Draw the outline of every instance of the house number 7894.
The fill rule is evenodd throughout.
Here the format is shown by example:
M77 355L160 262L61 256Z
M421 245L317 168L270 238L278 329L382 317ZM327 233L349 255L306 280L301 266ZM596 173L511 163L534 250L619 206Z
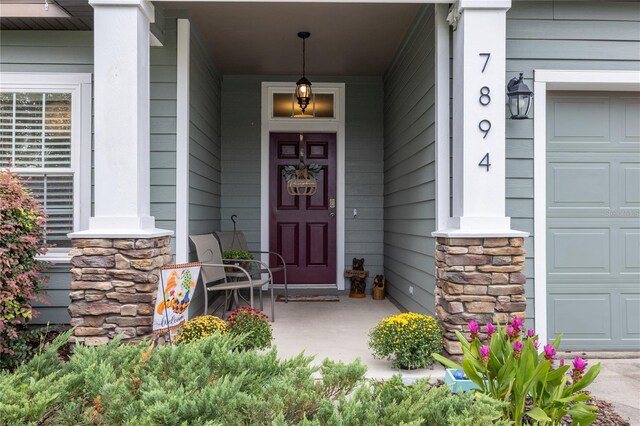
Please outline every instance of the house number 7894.
M484 85L480 90L479 102L482 106L486 106L491 103L490 88ZM479 122L478 126L480 131L484 133L483 138L484 140L486 138L491 128L491 123L488 119L484 119ZM479 161L478 166L482 167L486 167L486 170L488 173L491 165L489 157L489 152L487 152L480 162ZM491 54L492 53L479 53L479 56L484 57L485 59L481 72L484 73L488 64Z

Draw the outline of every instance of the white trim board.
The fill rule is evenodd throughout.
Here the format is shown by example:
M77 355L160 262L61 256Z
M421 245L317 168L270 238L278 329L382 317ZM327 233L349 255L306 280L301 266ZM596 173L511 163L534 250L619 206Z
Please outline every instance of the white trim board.
M309 119L273 118L271 113L272 105L272 96L274 92L281 91L285 88L293 93L295 87L294 83L284 82L262 82L261 129L261 251L269 251L269 141L271 132L327 132L336 133L336 183L337 187L336 202L336 284L338 290L345 290L345 280L342 273L345 266L345 183L345 83L312 83L317 93L334 93L335 105L335 119ZM262 261L268 261L267 255L262 255Z
M542 342L548 342L547 282L546 219L546 125L547 104L546 99L548 90L613 91L640 91L640 74L636 71L613 71L601 70L597 71L581 70L534 70L534 220L534 313L535 327Z
M176 210L175 225L176 229L175 238L176 248L175 263L187 263L189 252L189 154L189 122L190 118L189 105L190 44L190 21L186 19L177 19L177 70L176 121Z
M449 26L447 19L449 8L447 4L439 4L435 6L436 62L436 118L435 123L436 131L436 230L451 229L450 192L450 52L450 41Z

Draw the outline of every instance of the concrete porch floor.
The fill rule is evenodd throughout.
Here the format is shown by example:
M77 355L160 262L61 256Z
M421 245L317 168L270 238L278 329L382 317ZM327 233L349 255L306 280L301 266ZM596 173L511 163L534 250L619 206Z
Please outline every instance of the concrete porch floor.
M308 355L315 355L314 364L319 365L326 358L346 362L351 362L358 358L367 366L367 378L387 379L399 373L410 381L418 377L444 378L444 368L438 365L431 369L422 369L409 371L393 369L390 361L374 359L368 346L368 333L379 321L388 316L400 313L400 310L387 299L380 301L374 300L369 296L363 299L354 299L342 294L339 302L275 302L275 312L276 320L272 323L275 343L280 356L288 359L303 352ZM264 312L270 313L269 301L267 299Z
M276 302L275 308L276 320L272 323L275 345L281 358L290 358L303 352L307 355L315 355L314 364L319 366L325 358L347 362L351 362L358 358L367 366L367 377L375 379L387 379L396 374L401 374L408 384L417 378L427 377L433 380L444 378L444 368L438 364L431 369L423 369L408 371L392 369L390 361L374 359L368 346L368 333L380 320L388 316L400 313L399 309L387 299L380 301L373 300L370 296L363 299L353 299L341 294L339 302ZM602 370L598 378L588 389L596 397L613 403L618 413L632 425L640 425L640 361L639 354L623 353L618 357L597 360L598 352L588 353L589 365L602 363ZM266 296L264 312L270 313L269 300ZM327 294L324 292L304 291L310 294ZM573 354L561 354L561 356L572 358Z

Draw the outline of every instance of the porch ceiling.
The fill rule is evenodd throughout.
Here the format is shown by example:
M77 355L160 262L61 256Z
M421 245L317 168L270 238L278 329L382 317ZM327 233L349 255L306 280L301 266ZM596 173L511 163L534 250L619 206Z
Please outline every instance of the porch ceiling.
M51 30L90 31L93 27L93 8L88 4L88 0L49 0L50 3L56 3L64 9L71 16L67 18L8 18L1 15L2 3L40 3L44 6L44 0L0 0L0 30Z
M155 4L166 9L187 9L191 20L197 28L204 44L212 56L216 64L224 74L301 74L301 42L296 34L300 31L309 31L312 35L307 41L307 75L383 75L420 8L419 4L307 3L224 3L174 1Z

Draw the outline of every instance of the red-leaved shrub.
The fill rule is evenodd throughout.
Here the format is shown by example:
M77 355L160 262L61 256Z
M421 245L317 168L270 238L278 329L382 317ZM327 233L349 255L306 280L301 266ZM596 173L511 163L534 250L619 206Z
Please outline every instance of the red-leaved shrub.
M46 216L39 204L33 197L29 191L24 188L16 174L5 170L0 170L0 354L13 352L6 346L8 341L16 338L16 327L32 317L34 312L30 302L37 300L45 279L40 273L47 264L35 259L35 255L47 253L44 244Z

